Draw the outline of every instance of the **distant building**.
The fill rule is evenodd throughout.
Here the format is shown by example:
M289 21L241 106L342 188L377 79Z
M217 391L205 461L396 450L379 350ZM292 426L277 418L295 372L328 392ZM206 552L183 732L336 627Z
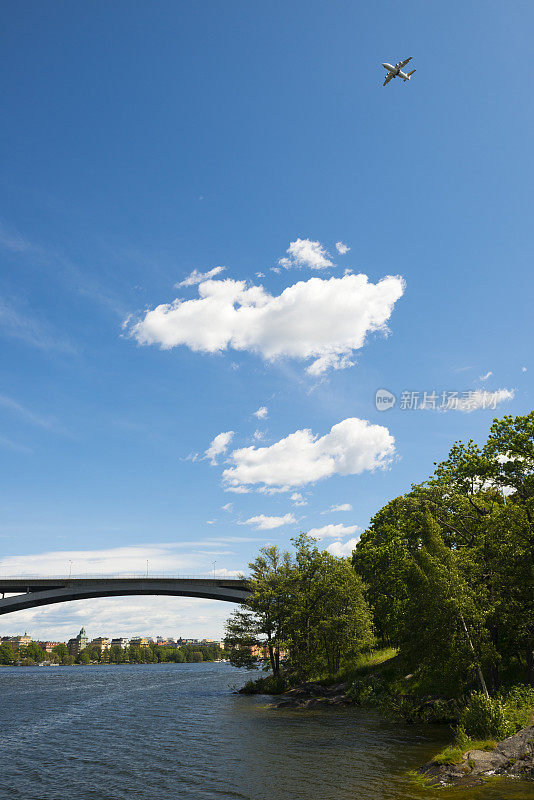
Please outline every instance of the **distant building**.
M213 645L217 646L223 650L224 646L222 642L218 640L204 639L202 639L200 643L201 644L207 646L213 646Z
M32 638L25 631L25 634L9 638L8 640L10 643L14 652L17 652L21 646L27 646L32 642Z
M53 641L40 641L36 643L46 652L49 653L53 652L54 647L55 647L60 644L64 644L63 642Z
M111 646L114 647L116 646L125 649L129 646L130 642L131 641L127 638L121 637L116 637L118 638L113 638L111 641Z
M112 645L111 639L107 637L97 637L91 641L91 647L95 647L99 648L101 652L105 651L110 649Z
M139 648L144 647L148 647L152 640L147 637L134 637L130 639L130 646Z
M87 647L88 643L88 638L86 632L83 627L75 638L69 640L67 644L69 655L76 657L81 651Z

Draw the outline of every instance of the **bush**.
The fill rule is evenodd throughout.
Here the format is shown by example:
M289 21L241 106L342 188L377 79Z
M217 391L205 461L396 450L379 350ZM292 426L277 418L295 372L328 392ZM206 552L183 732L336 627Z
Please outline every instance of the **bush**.
M501 740L514 733L516 729L513 723L507 717L505 706L499 698L487 698L481 693L473 693L467 705L460 714L460 728L465 735L472 739L494 739Z

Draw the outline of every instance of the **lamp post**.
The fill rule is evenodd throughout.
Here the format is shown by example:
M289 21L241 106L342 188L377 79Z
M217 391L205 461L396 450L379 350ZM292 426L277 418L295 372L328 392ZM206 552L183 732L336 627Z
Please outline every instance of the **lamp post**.
M69 560L69 579L71 578L72 572L72 564L73 564L72 560Z
M215 580L215 566L217 562L215 560L213 563L213 577Z

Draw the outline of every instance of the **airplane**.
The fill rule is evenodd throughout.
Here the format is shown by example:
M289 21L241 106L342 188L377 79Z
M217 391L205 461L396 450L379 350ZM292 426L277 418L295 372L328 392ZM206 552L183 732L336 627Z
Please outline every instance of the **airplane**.
M402 72L402 68L405 67L412 58L412 56L404 61L398 62L394 66L388 63L382 63L382 65L388 72L388 73L383 84L384 87L392 78L398 77L402 78L404 82L405 81L410 80L410 76L416 71L415 69L407 73Z

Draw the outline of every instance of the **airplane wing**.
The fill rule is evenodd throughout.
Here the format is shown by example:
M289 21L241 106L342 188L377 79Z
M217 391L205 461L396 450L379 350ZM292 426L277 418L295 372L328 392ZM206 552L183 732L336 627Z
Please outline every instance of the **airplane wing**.
M388 73L383 84L384 87L390 81L391 81L393 77L395 77L393 73Z
M409 57L409 58L403 61L398 65L400 69L401 69L409 63L412 59L412 57Z

